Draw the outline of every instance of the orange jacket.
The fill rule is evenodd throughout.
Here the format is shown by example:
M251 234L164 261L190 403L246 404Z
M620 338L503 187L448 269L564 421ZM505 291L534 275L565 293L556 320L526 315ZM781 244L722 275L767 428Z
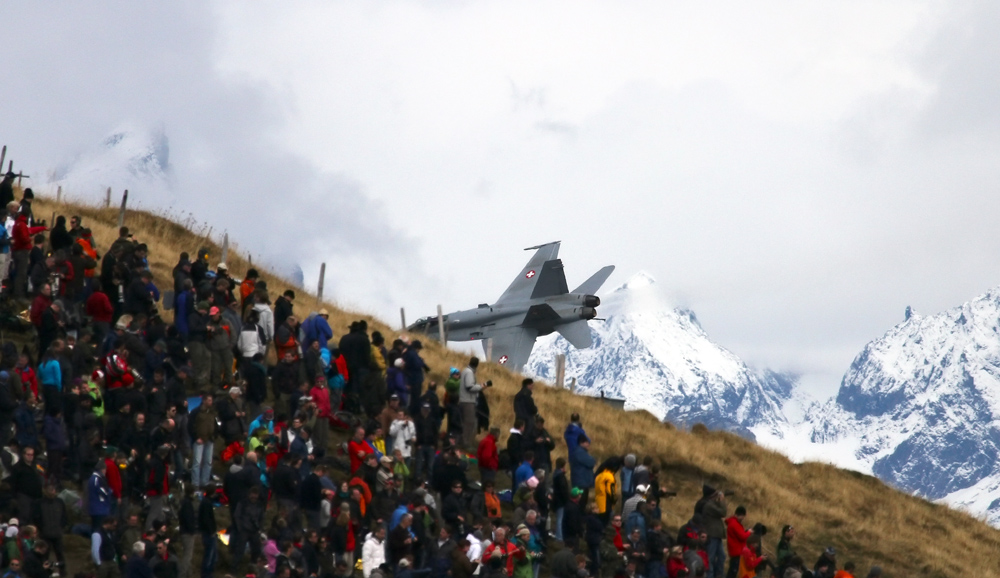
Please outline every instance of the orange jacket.
M97 257L97 253L88 240L81 237L76 242L83 248L84 254L92 258L96 261L99 261ZM84 270L85 277L89 278L94 276L97 267L93 267Z

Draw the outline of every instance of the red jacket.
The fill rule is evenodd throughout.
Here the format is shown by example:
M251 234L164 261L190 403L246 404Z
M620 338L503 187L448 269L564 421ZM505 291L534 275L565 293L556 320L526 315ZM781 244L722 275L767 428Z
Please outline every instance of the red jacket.
M364 462L364 458L369 454L374 453L371 447L363 439L361 442L357 442L352 439L348 444L348 450L350 461L351 473L354 474ZM361 457L357 456L360 451L364 455Z
M86 313L96 322L102 322L110 324L113 320L114 310L107 295L100 291L96 291L86 300Z
M688 570L682 559L675 558L670 556L667 561L667 578L676 578L681 570Z
M42 315L45 311L52 303L52 298L44 295L39 294L32 302L30 307L29 316L31 323L37 327L40 327Z
M317 407L317 417L319 418L328 419L331 415L331 410L329 393L329 389L325 386L315 386L310 390L310 394Z
M752 532L744 528L739 520L733 516L726 519L727 533L727 552L730 557L737 557L741 555L746 546L746 542Z
M478 464L481 468L492 471L497 471L499 467L499 456L496 444L496 439L492 434L484 437L478 446L477 453Z
M34 371L29 365L23 368L15 367L13 371L19 375L23 386L25 390L31 389L30 390L36 399L38 396L38 385L37 376Z
M761 561L761 557L758 557L754 550L746 546L745 545L740 556L741 558L740 568L742 572L745 568L746 572L738 576L738 578L751 578L757 575L755 570Z
M105 458L106 470L106 479L115 497L120 499L122 495L122 482L120 472L117 464L110 458Z
M41 226L29 227L27 223L28 218L26 214L20 214L17 218L13 227L12 236L12 248L14 251L25 250L31 250L33 245L32 241L32 237L37 234L46 231L47 227Z

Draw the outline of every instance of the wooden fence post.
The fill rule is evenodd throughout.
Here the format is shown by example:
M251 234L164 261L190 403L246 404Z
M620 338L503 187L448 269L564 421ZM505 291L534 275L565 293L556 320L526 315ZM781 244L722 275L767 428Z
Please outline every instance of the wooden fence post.
M444 321L443 320L442 306L439 304L437 307L438 325L440 342L443 344L447 342L447 337L445 333Z
M556 365L556 387L562 389L565 383L565 368L566 358L564 354L557 354L555 359Z
M220 262L228 265L228 260L229 242L228 231L224 235L221 252L221 258Z
M2 151L0 151L0 170L2 170L3 165L5 157L6 157L7 147L5 144L2 148Z
M400 309L401 329L404 333L407 329L405 310L402 306Z
M58 185L57 191L56 202L57 204L61 204L62 200L62 187Z
M321 265L318 284L317 297L318 303L322 304L324 289L325 275L326 265L324 261Z
M112 191L111 187L108 187L106 191L105 204L105 208L110 208Z
M124 226L126 210L127 203L128 197L128 190L126 189L123 195L119 214L118 219L118 229Z

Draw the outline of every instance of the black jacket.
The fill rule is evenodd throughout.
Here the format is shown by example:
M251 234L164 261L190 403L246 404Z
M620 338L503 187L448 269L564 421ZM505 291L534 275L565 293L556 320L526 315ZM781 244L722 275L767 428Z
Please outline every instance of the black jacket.
M538 412L532 396L532 391L526 386L522 386L521 390L514 396L513 407L516 418L520 418L526 421L536 416Z
M278 464L272 478L272 487L276 497L280 499L293 500L298 500L299 496L300 478L298 470L287 463L283 462Z
M215 534L217 530L215 515L215 509L210 496L206 496L200 501L198 512L198 529L202 534L211 535Z
M551 505L553 509L557 509L565 507L570 500L570 489L568 479L565 471L560 470L556 470L553 475L552 482L552 500Z

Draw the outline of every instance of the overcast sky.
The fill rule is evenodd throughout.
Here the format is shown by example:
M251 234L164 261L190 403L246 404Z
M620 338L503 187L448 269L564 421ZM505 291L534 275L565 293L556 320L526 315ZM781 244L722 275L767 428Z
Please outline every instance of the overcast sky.
M618 265L609 287L645 269L677 304L693 308L710 336L754 365L800 372L812 390L832 392L862 345L901 320L906 304L925 314L955 306L1000 283L1000 39L1000 8L990 2L501 2L104 2L5 2L1 139L38 188L123 126L163 133L169 142L170 195L133 193L146 206L172 207L229 230L241 245L274 262L302 264L311 283L322 260L330 266L329 288L339 300L395 321L402 305L413 319L442 303L449 311L496 299L526 258L523 247L559 239L571 287L605 264ZM72 191L80 197L100 197L96 191Z

